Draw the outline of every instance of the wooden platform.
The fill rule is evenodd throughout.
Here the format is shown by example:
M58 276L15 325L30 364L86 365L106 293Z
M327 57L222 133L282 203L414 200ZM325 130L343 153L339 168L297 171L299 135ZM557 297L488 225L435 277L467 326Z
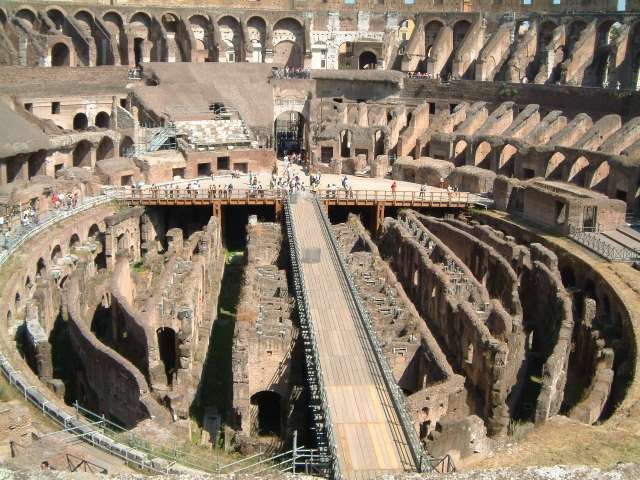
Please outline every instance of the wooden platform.
M336 264L320 218L311 199L298 197L291 205L295 233L302 255L302 272L307 289L312 327L315 332L329 409L337 443L338 455L343 475L349 479L366 479L384 473L411 471L414 467L409 450L377 365L361 324L355 313L355 304L345 285L346 280ZM320 252L319 262L317 256L317 248Z

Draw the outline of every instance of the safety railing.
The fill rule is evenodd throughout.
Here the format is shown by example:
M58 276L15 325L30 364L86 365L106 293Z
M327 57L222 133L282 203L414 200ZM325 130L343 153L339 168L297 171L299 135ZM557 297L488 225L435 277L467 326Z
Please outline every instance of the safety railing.
M389 394L403 433L412 456L415 467L418 472L423 472L429 470L436 470L435 466L443 462L432 457L425 451L413 425L413 421L409 415L403 392L397 384L379 343L370 317L367 310L363 305L350 272L344 259L336 239L331 230L331 225L327 215L317 199L315 203L316 210L322 221L325 233L330 242L333 254L341 271L345 277L350 294L354 302L359 320L364 328L368 342L372 350L386 388ZM449 464L451 472L455 470L452 460Z
M285 201L284 208L287 232L289 241L291 261L299 321L304 347L305 359L310 395L313 402L311 406L317 442L321 453L326 456L327 472L333 479L341 479L342 475L340 463L337 453L337 446L331 420L331 414L327 399L324 379L321 367L315 334L311 320L307 293L301 263L302 257L295 233L295 228L289 201Z
M142 188L128 187L118 187L113 190L114 194L120 200L236 200L261 198L268 199L283 199L292 193L287 189L276 188L272 189L257 189L237 188L229 189L224 185L220 188L204 188L194 189L184 187L180 188L169 186L156 188L148 186ZM401 191L394 192L382 190L355 190L349 191L328 189L312 191L318 199L330 202L334 201L343 203L360 202L382 202L394 204L423 205L457 205L470 203L470 195L466 192L455 192L439 191L435 192Z
M48 210L38 216L35 220L13 230L11 235L5 235L4 245L0 245L0 267L4 264L11 255L27 241L57 223L79 213L114 200L116 195L110 193L106 193L96 197L91 197L83 199L75 208L63 209L65 208Z
M612 262L633 262L640 261L640 252L626 247L622 245L619 246L612 244L612 240L601 237L602 233L596 226L592 228L571 228L569 237L578 243L584 246L595 253Z

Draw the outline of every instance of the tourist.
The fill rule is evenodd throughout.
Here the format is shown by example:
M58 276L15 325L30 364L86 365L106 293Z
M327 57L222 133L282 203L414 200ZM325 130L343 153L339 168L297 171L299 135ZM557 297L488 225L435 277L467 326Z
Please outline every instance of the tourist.
M422 184L420 188L420 195L419 193L420 198L424 198L425 196L425 192L427 191L427 187L426 183L424 184Z
M395 198L397 188L397 184L395 179L391 185L392 196L393 195Z

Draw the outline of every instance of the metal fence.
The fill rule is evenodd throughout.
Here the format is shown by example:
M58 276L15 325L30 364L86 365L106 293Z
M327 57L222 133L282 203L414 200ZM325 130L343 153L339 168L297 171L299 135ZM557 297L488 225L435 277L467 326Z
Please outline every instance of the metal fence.
M409 415L405 400L404 394L397 384L378 341L371 319L361 300L352 277L335 238L331 230L331 225L327 215L316 198L315 206L324 226L325 233L330 241L333 255L339 268L345 277L350 294L355 304L358 318L364 328L368 342L372 350L386 388L390 395L394 409L399 420L404 435L412 455L415 467L419 473L429 470L438 472L437 467L447 467L446 472L455 471L454 463L448 455L443 459L435 459L425 451L413 425L413 421Z
M571 228L569 236L570 238L606 259L612 262L633 262L640 261L640 252L626 247L622 245L618 246L613 244L611 240L604 238L598 228Z
M341 467L337 453L337 446L331 420L331 414L327 399L323 373L320 367L319 356L315 334L309 312L308 298L301 266L302 257L296 237L290 202L286 201L284 208L289 245L299 321L304 346L305 360L308 384L312 401L311 412L318 445L326 458L327 472L333 479L342 479Z

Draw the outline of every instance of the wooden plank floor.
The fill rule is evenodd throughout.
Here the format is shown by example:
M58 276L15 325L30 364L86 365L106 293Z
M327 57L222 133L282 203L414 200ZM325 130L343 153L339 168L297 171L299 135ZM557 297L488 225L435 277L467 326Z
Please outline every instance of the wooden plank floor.
M372 351L359 320L356 316L353 298L344 290L345 278L331 255L331 246L323 230L322 221L310 199L301 197L291 204L295 234L303 257L302 272L307 289L310 315L318 344L320 367L323 372L327 396L341 467L346 478L352 479L371 478L381 473L401 472L414 469L411 457L397 417L394 411ZM304 261L305 249L320 249L320 261L313 263Z

